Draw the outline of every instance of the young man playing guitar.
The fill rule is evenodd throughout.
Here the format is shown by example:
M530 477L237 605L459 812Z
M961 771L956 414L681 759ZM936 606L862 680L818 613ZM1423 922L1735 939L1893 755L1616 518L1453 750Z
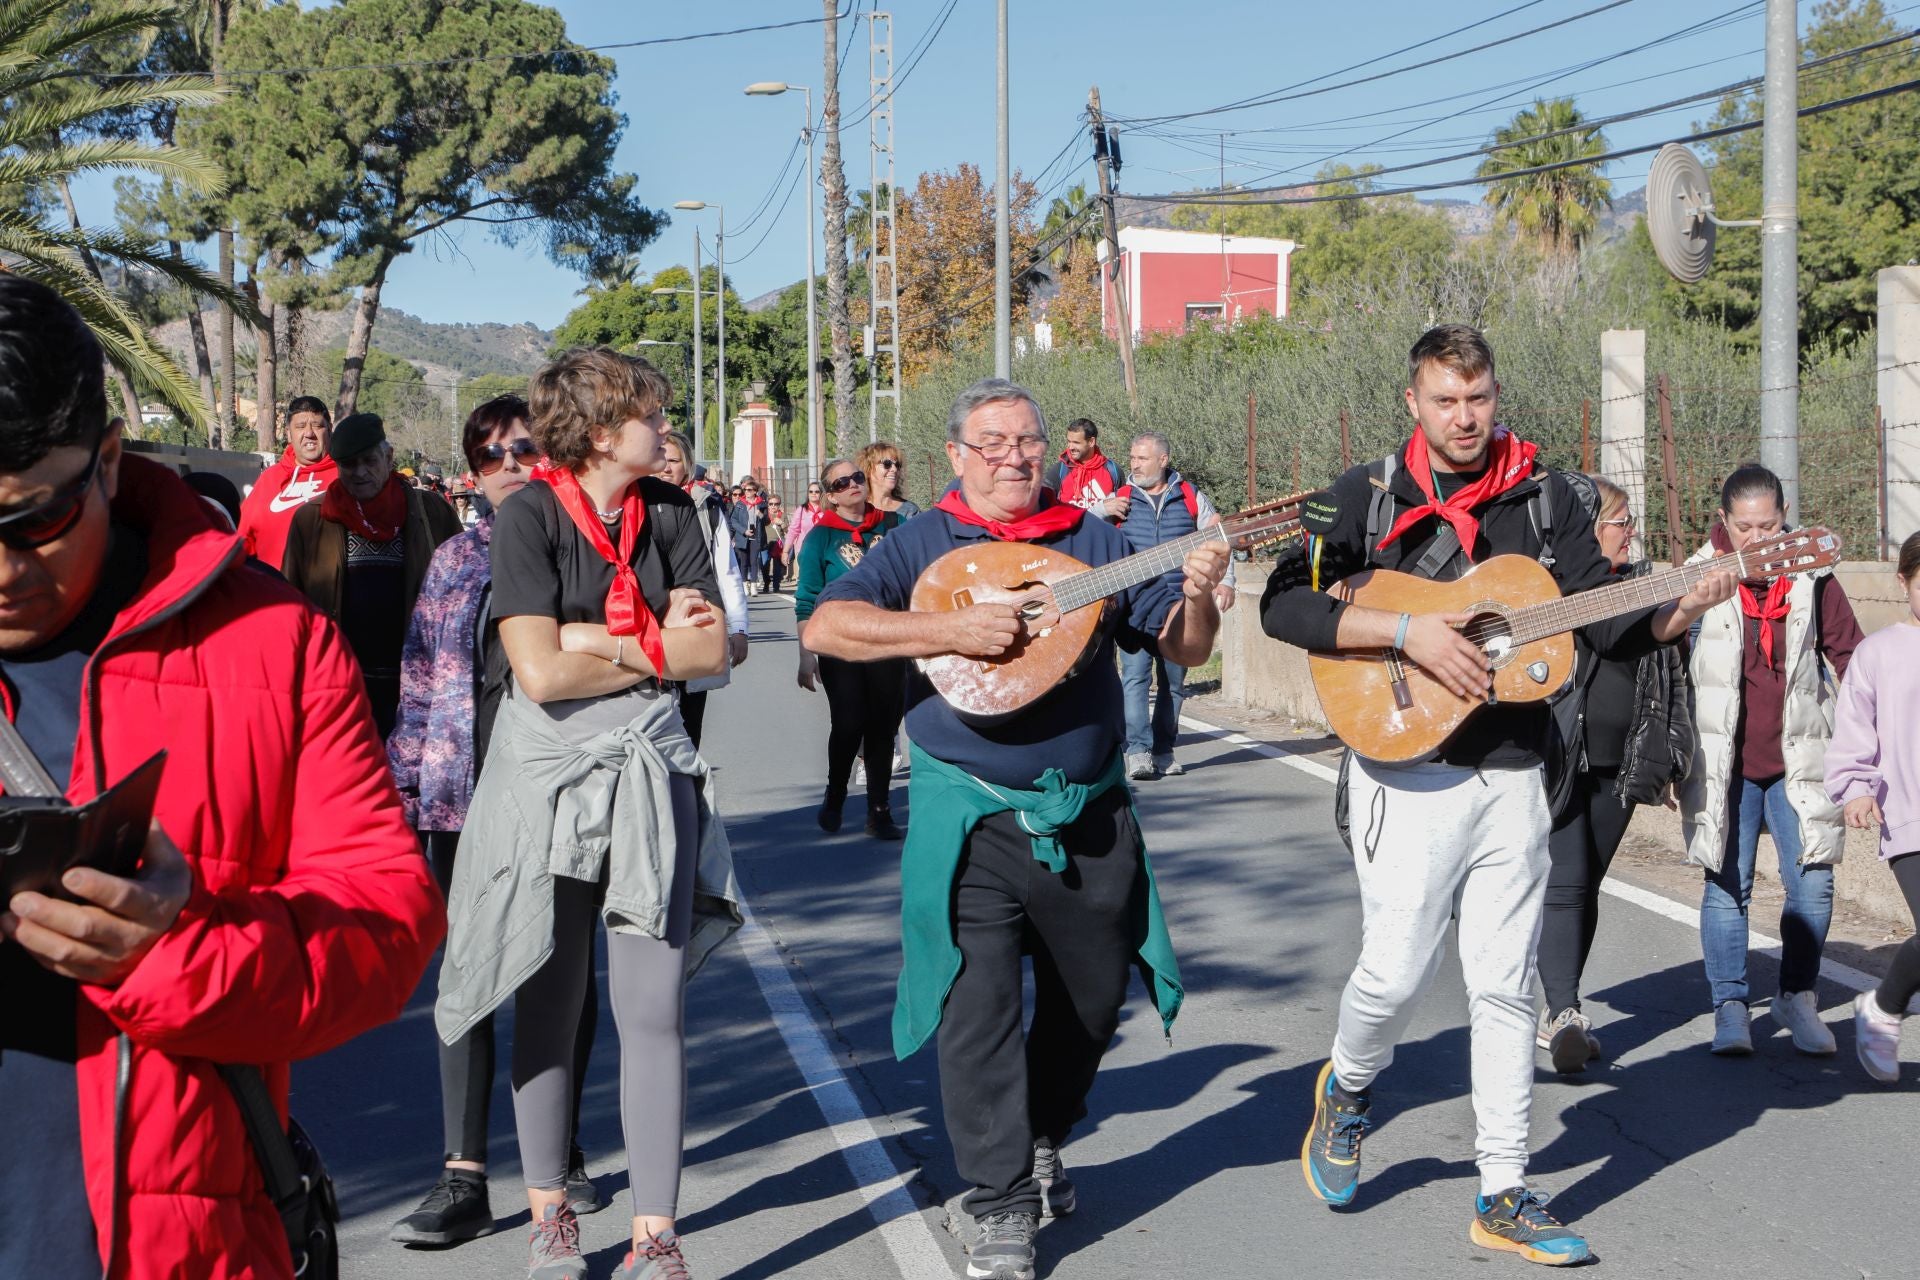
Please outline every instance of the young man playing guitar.
M1534 1046L1534 957L1548 866L1549 813L1541 770L1549 707L1541 702L1487 707L1473 716L1432 761L1394 767L1353 757L1348 806L1365 923L1361 955L1343 994L1332 1056L1315 1083L1315 1116L1301 1155L1311 1193L1336 1207L1352 1202L1372 1090L1437 966L1448 923L1455 915L1470 1007L1472 1088L1481 1186L1470 1234L1474 1242L1554 1266L1587 1259L1587 1242L1552 1217L1525 1185ZM1316 651L1395 650L1462 697L1485 698L1491 686L1487 656L1459 632L1470 614L1397 614L1350 604L1319 589L1372 567L1449 580L1494 555L1516 553L1541 559L1565 594L1609 582L1610 569L1578 500L1559 473L1535 460L1536 448L1495 424L1498 389L1492 352L1481 334L1465 325L1442 325L1425 333L1411 350L1406 402L1416 429L1399 455L1351 469L1304 509L1311 545L1284 551L1262 599L1263 626L1273 638ZM1587 636L1600 653L1620 657L1679 638L1694 619L1735 591L1731 575L1717 572L1679 602L1589 626Z
M970 1252L969 1277L1032 1280L1037 1219L1072 1211L1075 1193L1058 1161L1058 1148L1079 1119L1126 994L1130 961L1142 963L1167 1025L1183 996L1123 773L1121 700L1112 647L1154 647L1172 664L1200 663L1209 655L1220 618L1213 597L1229 563L1225 540L1188 552L1181 575L1153 577L1110 597L1107 632L1075 672L1029 706L987 725L962 718L915 666L908 676L906 723L912 743L911 816L902 867L903 964L893 1024L896 1054L903 1059L937 1034L944 1114L959 1173L973 1185L964 1202L983 1230ZM947 452L958 483L931 512L903 526L823 591L806 629L809 649L848 661L959 654L987 659L1021 647L1026 623L1012 603L994 602L929 612L907 611L922 571L954 549L1017 541L1097 567L1126 558L1132 547L1115 527L1055 498L1041 483L1047 443L1045 420L1028 390L990 378L963 391L949 414ZM1022 1034L1022 954L1031 951L1037 1000L1031 1031Z

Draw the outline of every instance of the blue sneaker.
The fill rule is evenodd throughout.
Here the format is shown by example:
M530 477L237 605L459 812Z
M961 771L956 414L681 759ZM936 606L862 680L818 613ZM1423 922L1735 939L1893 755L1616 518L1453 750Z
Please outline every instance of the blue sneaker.
M1363 1096L1353 1096L1337 1088L1331 1061L1321 1069L1315 1084L1315 1117L1304 1141L1301 1154L1301 1166L1312 1195L1336 1208L1350 1204L1355 1194L1360 1172L1360 1145L1370 1125L1368 1115L1370 1100Z
M1592 1255L1586 1239L1556 1220L1546 1209L1547 1197L1517 1186L1492 1197L1476 1197L1476 1216L1470 1227L1471 1242L1490 1249L1517 1253L1528 1261L1551 1266L1563 1266L1586 1262Z

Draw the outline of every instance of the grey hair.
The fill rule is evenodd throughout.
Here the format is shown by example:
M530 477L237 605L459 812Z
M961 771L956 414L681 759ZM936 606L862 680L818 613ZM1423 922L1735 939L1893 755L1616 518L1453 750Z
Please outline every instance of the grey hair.
M1171 450L1169 437L1162 432L1154 430L1139 433L1132 439L1131 444L1136 445L1144 441L1152 443L1162 456L1170 458Z
M973 411L985 404L997 402L1022 401L1030 406L1038 423L1040 436L1044 442L1048 434L1044 412L1031 391L1009 380L989 377L979 380L961 392L950 409L947 421L947 438L950 443L960 443L965 423Z

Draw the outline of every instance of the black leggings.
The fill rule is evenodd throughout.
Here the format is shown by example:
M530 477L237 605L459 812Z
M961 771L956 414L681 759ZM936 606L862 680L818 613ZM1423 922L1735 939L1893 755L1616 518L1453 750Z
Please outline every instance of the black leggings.
M844 796L856 756L865 756L869 806L889 805L894 740L902 718L906 670L904 658L861 663L821 656L818 660L820 676L828 699L831 725L828 746L828 793Z
M496 1063L493 1017L489 1015L452 1046L438 1040L446 1159L487 1163L491 1097ZM572 1110L573 1145L578 1146L580 1100L598 1021L598 984L588 982L575 1041ZM460 832L421 832L431 865L444 894L449 890Z
M1920 989L1920 934L1908 938L1894 953L1887 973L1875 994L1880 1007L1885 1012L1904 1015L1911 1000ZM1920 925L1920 851L1896 856L1889 862L1916 925Z
M1596 933L1600 888L1629 823L1633 807L1614 797L1617 776L1613 770L1590 770L1576 779L1565 809L1557 818L1548 840L1551 863L1544 896L1541 934L1537 950L1538 966L1550 1016L1579 1006L1579 983Z

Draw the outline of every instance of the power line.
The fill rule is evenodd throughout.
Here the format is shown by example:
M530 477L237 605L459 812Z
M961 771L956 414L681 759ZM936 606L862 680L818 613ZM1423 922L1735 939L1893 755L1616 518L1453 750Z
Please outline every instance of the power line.
M1347 194L1251 199L1229 194L1224 198L1207 193L1178 195L1137 195L1126 197L1133 201L1227 207L1311 204L1348 200L1382 198L1491 183L1654 152L1671 143L1694 144L1761 128L1762 119L1702 131L1667 141L1628 148L1496 174ZM1920 89L1920 77L1901 83L1798 109L1797 115L1802 118Z
M916 49L909 51L904 60L907 65L897 76L893 77L889 96L897 95L899 89L911 75L940 36L957 5L958 0L948 0L947 6ZM878 106L877 102L870 97L861 114L854 119L843 124L842 128L852 128L864 122Z
M779 225L781 216L790 203L793 194L806 171L804 165L795 172L778 209L768 223L761 236L750 249L731 260L729 265L737 265L752 257L766 241L774 229Z
M823 16L676 36L660 37L588 46L572 45L553 49L520 51L439 59L417 59L332 66L222 70L222 76L254 77L303 75L327 72L390 70L420 67L457 66L488 62L528 60L677 44L824 24L827 19ZM97 75L73 70L61 75L103 81L166 79L178 73L172 72L132 72ZM847 10L835 15L836 21L849 16L858 0L847 0Z

